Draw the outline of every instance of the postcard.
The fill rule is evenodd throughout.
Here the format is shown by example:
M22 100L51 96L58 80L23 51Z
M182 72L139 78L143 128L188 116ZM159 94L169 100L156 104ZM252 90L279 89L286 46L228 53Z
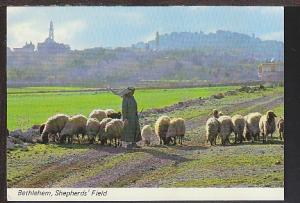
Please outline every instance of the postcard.
M200 200L284 200L284 193L284 11L284 7L192 6L152 6L148 7L130 6L38 6L14 7L7 7L7 161L8 201L52 200L83 201Z

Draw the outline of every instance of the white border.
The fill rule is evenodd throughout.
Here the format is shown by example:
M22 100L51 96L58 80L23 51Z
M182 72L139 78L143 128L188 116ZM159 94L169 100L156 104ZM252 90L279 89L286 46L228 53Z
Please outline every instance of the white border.
M208 200L206 201L222 200L284 200L284 188L8 188L7 193L7 197L8 201L86 201L160 201L169 200L173 201L180 200ZM61 195L56 195L57 191L59 191ZM98 195L95 194L97 190Z

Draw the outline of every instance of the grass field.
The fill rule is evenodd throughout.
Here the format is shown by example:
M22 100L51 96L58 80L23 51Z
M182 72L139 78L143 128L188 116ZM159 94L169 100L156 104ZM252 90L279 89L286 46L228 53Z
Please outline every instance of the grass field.
M112 108L116 110L121 110L121 98L111 93L103 92L73 92L69 93L65 92L55 93L39 93L17 94L8 94L8 127L10 131L18 128L23 129L29 128L34 124L39 124L46 121L47 118L57 113L64 113L72 115L77 114L82 114L87 116L94 109L98 108L103 109ZM232 86L226 86L222 87L212 87L177 89L164 89L142 90L137 90L135 96L138 104L139 110L144 109L157 108L166 106L177 102L200 97L207 97L214 94L236 88ZM31 88L15 88L8 90L12 92L31 91L37 91L45 90L43 91L63 90L66 88L60 87L33 87Z
M7 88L7 93L9 94L26 93L32 92L33 93L43 91L43 92L48 91L66 91L79 90L83 90L88 88L76 87L66 87L54 86L50 86L48 87L31 87L13 88Z

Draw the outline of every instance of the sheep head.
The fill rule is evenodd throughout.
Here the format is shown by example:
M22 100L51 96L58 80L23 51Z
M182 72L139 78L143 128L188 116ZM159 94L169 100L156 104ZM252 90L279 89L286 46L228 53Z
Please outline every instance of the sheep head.
M212 113L209 115L213 115L216 119L217 118L219 117L219 113L217 109L213 109Z
M49 142L48 133L49 132L43 132L41 135L42 139L42 143L47 144Z
M45 127L45 123L41 124L41 126L39 128L39 132L41 136L43 132Z
M267 119L268 121L271 120L275 119L275 117L277 117L275 113L273 111L269 111L265 114L267 115Z

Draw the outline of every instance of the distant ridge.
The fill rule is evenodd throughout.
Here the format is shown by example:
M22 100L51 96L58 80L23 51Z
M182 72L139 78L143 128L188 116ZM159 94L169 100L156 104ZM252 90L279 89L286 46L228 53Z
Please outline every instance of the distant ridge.
M201 81L214 83L219 82L225 83L255 81L258 80L258 65L263 62L270 61L283 61L284 57L284 43L279 41L267 40L262 40L254 36L234 32L218 30L217 32L205 34L202 32L197 33L185 32L165 34L161 35L158 32L149 42L141 42L134 44L130 47L116 48L112 49L99 47L82 50L73 50L64 53L43 55L33 52L22 52L16 53L7 48L7 57L8 85L36 85L50 85L80 84L102 87L106 87L107 84L136 84L145 81Z
M266 58L271 57L276 57L280 54L278 53L283 51L284 43L279 41L271 40L262 40L254 35L250 36L249 35L230 31L217 30L215 33L210 33L206 34L202 32L175 32L159 35L159 43L158 47L155 39L145 42L139 42L131 46L137 48L144 49L148 48L154 50L163 50L186 49L202 49L207 48L224 49L246 49L250 52L255 52L266 51L268 56L262 56ZM275 51L278 54L274 54Z

